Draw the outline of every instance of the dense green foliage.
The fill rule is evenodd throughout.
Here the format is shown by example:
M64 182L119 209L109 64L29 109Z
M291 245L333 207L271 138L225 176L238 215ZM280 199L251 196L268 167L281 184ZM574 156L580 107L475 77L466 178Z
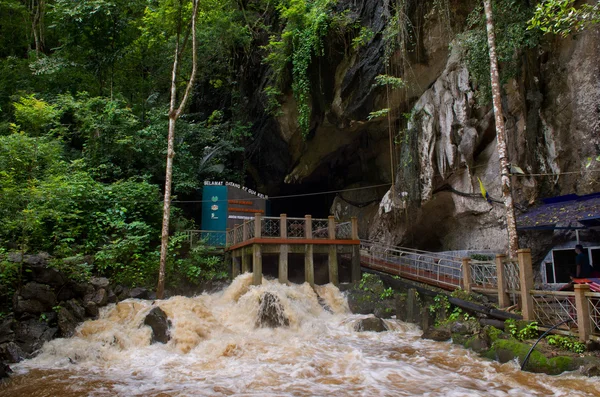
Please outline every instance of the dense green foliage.
M292 63L292 89L298 110L298 123L304 137L308 134L310 126L311 108L311 83L309 73L309 67L314 56L323 56L323 39L326 35L332 18L331 6L335 4L336 0L282 0L277 3L277 9L284 24L283 32L279 35L273 35L266 47L268 54L265 60L273 69L275 77L275 86L269 86L266 92L267 95L272 97L279 92L276 87L284 85L288 63Z
M492 2L496 37L496 47L498 59L500 65L500 76L502 85L510 79L517 76L519 72L520 56L523 51L537 45L539 41L539 30L527 30L528 22L533 16L534 9L521 1L515 0L498 0ZM491 100L490 66L485 15L481 4L471 12L468 18L468 31L458 36L459 44L465 49L467 64L471 79L477 88L478 103L482 105L488 104Z
M27 2L20 0L0 1L0 225L0 298L6 302L22 276L20 264L8 261L6 255L11 251L30 253L44 251L52 255L51 264L79 282L94 274L106 275L124 284L152 286L156 283L165 167L169 87L176 40L188 47L185 29L189 24L191 1L181 0L138 1L102 0ZM246 50L253 36L236 1L201 0L198 20L198 86L188 113L178 122L173 187L175 198L197 198L204 179L216 178L240 181L243 176L239 156L249 132L247 117L240 111L244 103L236 79L236 61ZM170 247L168 281L177 285L225 276L220 259L201 246L190 251L181 230L193 227L192 207L174 207L171 224L174 235ZM181 59L181 74L189 73L191 67L190 51L185 51Z
M565 36L569 34L578 32L593 25L600 23L600 2L596 1L596 4L583 4L575 8L576 0L543 0L536 8L534 16L529 22L531 29L539 29L546 33L553 33Z

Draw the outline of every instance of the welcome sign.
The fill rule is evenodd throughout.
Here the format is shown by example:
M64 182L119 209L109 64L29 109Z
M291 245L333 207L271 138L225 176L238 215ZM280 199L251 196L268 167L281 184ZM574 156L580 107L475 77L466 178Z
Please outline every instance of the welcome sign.
M223 232L243 222L244 220L253 219L256 213L263 215L267 215L267 204L268 196L246 187L235 183L222 181L204 181L202 201L202 230Z

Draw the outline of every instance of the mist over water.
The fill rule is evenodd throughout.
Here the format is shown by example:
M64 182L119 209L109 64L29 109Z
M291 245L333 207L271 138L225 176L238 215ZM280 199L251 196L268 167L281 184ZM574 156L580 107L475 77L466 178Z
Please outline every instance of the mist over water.
M328 310L320 304L317 295L308 284L288 286L265 280L261 286L251 286L251 274L238 276L223 292L191 298L177 297L157 302L129 300L104 308L98 320L86 322L79 327L75 338L53 340L44 346L40 355L13 366L14 376L7 384L0 386L0 397L17 396L251 396L600 396L600 379L566 374L554 377L521 372L515 363L501 364L481 359L476 354L456 346L419 339L421 332L416 326L390 320L391 331L382 333L354 332L354 324L361 316L350 314L345 297L332 285L315 287ZM277 296L289 321L289 327L273 329L255 327L260 298L267 291ZM161 307L172 321L171 338L169 344L150 344L151 329L141 324L153 305Z

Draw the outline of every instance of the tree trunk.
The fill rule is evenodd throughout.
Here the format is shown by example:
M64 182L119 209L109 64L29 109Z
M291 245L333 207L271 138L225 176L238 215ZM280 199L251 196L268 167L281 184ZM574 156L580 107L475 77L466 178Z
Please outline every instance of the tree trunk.
M501 90L499 78L495 41L494 24L492 14L492 7L491 0L484 0L490 61L490 67L491 83L496 130L497 144L500 166L502 194L506 210L506 221L508 234L509 252L511 257L516 258L518 247L518 239L512 194L508 156L507 152L506 137L501 98Z
M183 97L177 109L176 110L177 92L177 80L180 52L179 40L180 36L178 32L172 72L171 93L169 115L168 146L166 166L166 172L163 211L163 219L161 239L161 248L159 272L157 291L157 299L163 299L164 295L165 274L166 262L168 250L170 215L171 194L173 161L175 154L174 147L176 122L184 109L195 80L197 65L196 24L196 19L198 8L198 0L193 0L193 11L191 27L192 39L192 71Z

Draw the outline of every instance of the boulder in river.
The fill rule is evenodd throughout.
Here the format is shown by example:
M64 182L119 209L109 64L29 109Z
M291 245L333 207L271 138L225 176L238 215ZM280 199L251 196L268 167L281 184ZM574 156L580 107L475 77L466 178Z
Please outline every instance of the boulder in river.
M26 354L15 342L10 342L5 344L0 345L0 361L11 363L17 363L21 361L26 358Z
M150 294L148 290L144 288L143 288L138 287L134 288L129 291L129 295L131 298L138 299L148 299Z
M99 307L105 306L108 302L108 296L107 291L103 288L99 288L91 299L92 303L93 302Z
M78 324L78 322L74 315L68 310L64 307L61 307L58 312L58 325L60 332L63 337L71 337L74 333L75 330Z
M165 312L159 307L154 307L147 315L144 321L144 325L148 325L152 330L152 339L151 343L155 343L158 342L162 343L166 343L170 340L170 336L169 329L171 324Z
M9 366L5 364L6 363L0 361L0 379L4 378L9 376L10 373L12 373L12 371Z
M265 292L259 300L259 305L258 314L255 326L258 327L268 327L273 328L285 326L289 326L289 320L285 314L284 309L280 302L279 298L270 292Z
M442 328L429 327L421 336L422 339L428 339L441 342L450 340L452 335L449 329Z
M388 329L384 321L380 318L374 316L370 316L359 320L356 322L354 327L357 332L384 332L388 330Z

